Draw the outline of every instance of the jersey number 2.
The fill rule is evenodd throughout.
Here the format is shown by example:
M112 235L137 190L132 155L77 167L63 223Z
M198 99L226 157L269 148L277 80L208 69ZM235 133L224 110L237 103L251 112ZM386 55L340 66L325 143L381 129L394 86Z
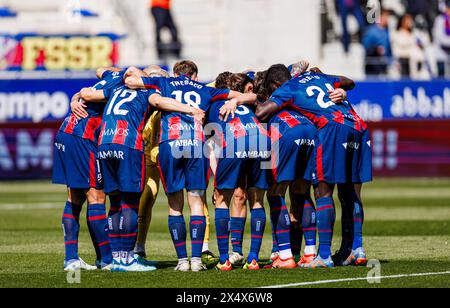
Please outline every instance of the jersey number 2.
M325 109L330 107L331 106L336 104L331 101L325 101L325 96L326 98L327 94L321 87L317 86L309 86L306 91L308 96L312 97L317 95L317 102L320 107ZM328 83L326 84L327 90L333 91L334 89L332 85Z

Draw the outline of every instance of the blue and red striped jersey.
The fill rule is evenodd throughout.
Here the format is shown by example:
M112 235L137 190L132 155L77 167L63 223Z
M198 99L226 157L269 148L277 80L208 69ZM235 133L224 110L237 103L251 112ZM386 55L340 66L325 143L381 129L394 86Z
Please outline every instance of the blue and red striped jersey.
M155 91L143 90L130 90L123 85L113 89L104 89L104 94L108 101L105 108L102 120L99 141L99 145L110 144L117 144L126 146L136 150L144 151L144 143L142 134L145 124L150 114L149 96Z
M100 126L105 105L101 103L86 103L87 109L88 117L83 119L78 120L71 112L65 119L60 128L62 132L73 135L96 142L98 138L98 130ZM91 88L98 90L114 88L124 83L123 80L124 71L118 72L106 71L103 75L101 80Z
M338 104L333 103L329 98L328 91L334 89L339 86L340 78L318 73L308 72L290 80L277 90L273 94L269 100L281 106L295 110L308 118L319 129L323 128L331 121L351 127L359 131L364 131L368 127L355 111L349 101Z
M183 76L174 78L142 78L147 89L153 89L165 97L170 97L182 103L206 112L212 103L220 100L224 100L228 98L230 90L226 89L220 89L212 88ZM186 114L163 112L161 122L161 129L160 142L176 140L197 140L205 142L203 123L197 123L192 116Z
M251 109L244 105L238 106L237 110L236 110L234 119L230 117L225 123L220 116L220 108L228 101L222 100L212 104L209 110L207 121L209 125L213 124L217 126L211 127L214 131L216 140L222 147L226 147L228 138L237 139L247 137L253 137L259 135L263 135L268 136L268 132L262 125L257 118L255 114Z
M278 141L281 137L286 135L293 131L292 129L300 125L310 125L314 127L313 123L307 118L299 113L295 111L286 109L281 111L271 118L269 122L269 129L271 137L272 142Z

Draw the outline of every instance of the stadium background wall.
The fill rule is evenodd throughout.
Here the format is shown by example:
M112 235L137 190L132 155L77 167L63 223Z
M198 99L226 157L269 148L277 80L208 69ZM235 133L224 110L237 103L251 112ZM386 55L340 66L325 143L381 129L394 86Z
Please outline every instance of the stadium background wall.
M398 82L359 82L357 89L350 94L350 100L358 111L368 122L372 132L374 173L376 176L395 177L403 176L412 177L450 177L450 82L444 81L422 82L400 81ZM95 83L92 79L56 79L54 80L0 80L0 180L50 178L53 158L53 141L61 122L68 113L70 99L74 93L81 88Z

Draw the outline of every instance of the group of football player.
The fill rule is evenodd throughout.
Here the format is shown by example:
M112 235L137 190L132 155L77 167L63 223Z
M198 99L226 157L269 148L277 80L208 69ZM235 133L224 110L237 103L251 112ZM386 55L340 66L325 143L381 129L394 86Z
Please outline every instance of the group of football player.
M367 263L363 242L363 227L364 213L361 198L362 183L372 181L372 155L369 131L348 100L346 95L356 84L346 77L328 75L302 61L288 67L279 63L262 72L222 73L209 86L199 82L198 68L193 61L180 61L173 67L173 77L159 66L150 66L143 70L133 67L127 69L101 68L97 70L98 83L75 94L71 103L71 112L62 125L55 141L53 183L68 186L68 197L62 219L66 255L64 269L68 271L101 269L116 272L149 272L157 269L157 262L147 261L145 243L161 181L166 193L169 207L168 226L178 259L177 271L205 271L209 264L221 271L229 271L239 267L248 270L259 270L262 266L259 259L266 226L265 199L269 205L273 244L271 262L263 268L287 269L363 265ZM79 217L86 201L88 227L97 255L96 267L89 265L78 256ZM209 248L210 220L206 193L211 174L215 177L212 202L215 207L215 228L220 256L216 258ZM342 241L340 249L332 256L331 249L336 212L333 197L336 186L342 209ZM191 243L191 256L188 255L186 221L183 214L186 193L190 212L189 228ZM249 207L251 241L248 255L244 257L243 242ZM106 195L111 207L106 215ZM290 210L285 199L289 188ZM303 237L305 241L303 257L301 251ZM319 242L316 250L317 233Z

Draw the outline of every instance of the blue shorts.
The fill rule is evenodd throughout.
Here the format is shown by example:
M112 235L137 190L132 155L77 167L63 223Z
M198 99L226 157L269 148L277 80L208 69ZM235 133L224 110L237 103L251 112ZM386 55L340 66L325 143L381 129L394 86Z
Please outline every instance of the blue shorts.
M218 163L215 178L215 188L221 190L229 190L238 188L242 183L246 183L244 188L256 188L264 190L269 189L268 178L270 167L270 157L271 153L270 146L270 139L264 135L256 135L252 136L247 136L234 140L233 144L227 144L227 147L222 150L222 157L218 159Z
M104 191L108 194L116 191L132 193L140 193L143 191L145 182L145 157L143 152L128 147L123 145L111 144L99 145L98 156L104 180Z
M159 149L159 167L161 178L166 194L172 194L186 189L187 191L202 190L206 190L208 185L209 161L203 154L203 147L204 143L197 140L178 140L174 141L167 141L160 144Z
M317 132L316 143L314 157L314 171L311 177L306 178L314 183L323 182L334 184L364 183L372 181L372 155L369 131L361 132L345 125L334 123L330 123L326 126Z
M74 189L87 189L94 188L99 190L103 189L102 176L97 158L97 146L92 141L62 132L58 132L54 145L54 161L52 181L55 184L61 184Z
M288 134L283 135L279 140L272 145L272 177L274 183L290 182L310 176L312 173L314 147L317 130L313 125L298 125L290 130Z

